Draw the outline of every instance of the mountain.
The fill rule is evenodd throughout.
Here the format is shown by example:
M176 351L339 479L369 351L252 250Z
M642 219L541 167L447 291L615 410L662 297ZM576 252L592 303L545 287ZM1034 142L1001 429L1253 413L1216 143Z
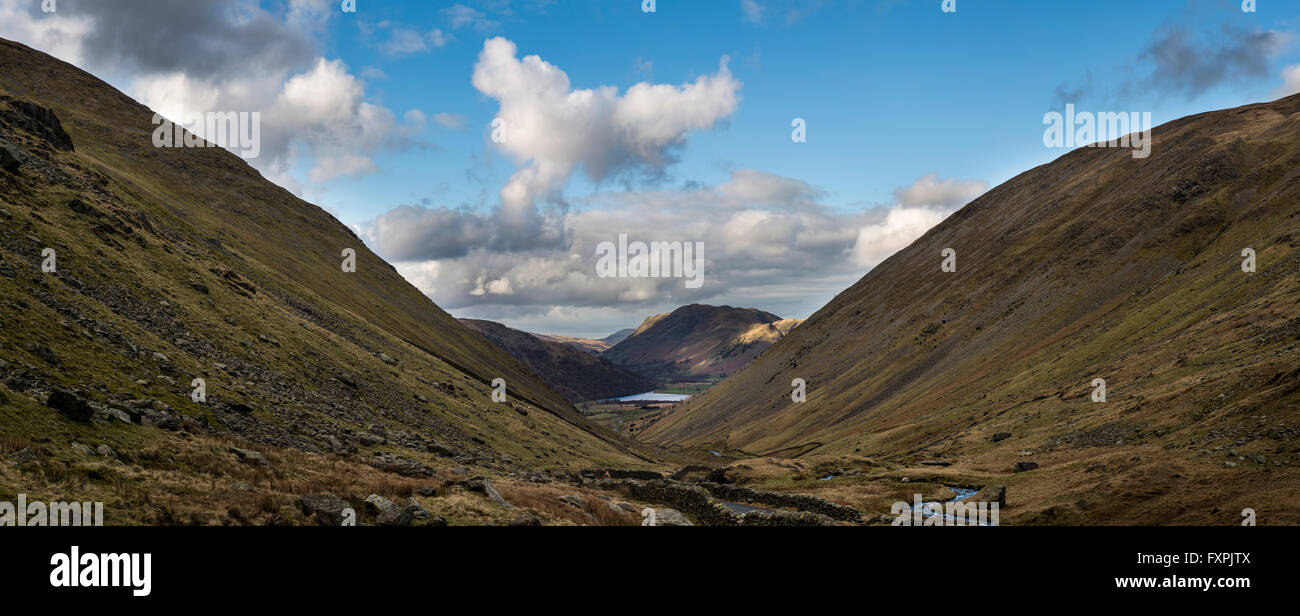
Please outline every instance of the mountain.
M0 472L0 493L55 497L74 482L81 500L108 500L110 523L203 521L296 518L295 493L326 489L348 495L360 512L368 485L396 485L372 478L379 466L417 476L465 465L476 472L505 473L523 469L646 465L651 451L587 423L566 399L511 357L445 313L328 213L264 179L239 157L216 147L154 147L152 112L86 72L22 45L0 40L0 233L0 382L0 457L19 456L37 472L37 480ZM499 377L507 383L508 403L493 403L491 382ZM355 273L342 271L344 249L355 250ZM92 455L101 444L126 466ZM252 486L257 492L230 491L232 477ZM203 379L207 398L193 402L196 379ZM256 471L247 461L266 461L274 471Z
M611 347L618 344L625 340L637 331L633 328L625 328L605 337L600 341Z
M617 344L632 334L636 330L627 328L600 339L592 339L576 337L541 334L532 334L542 339L569 345L589 353L598 354Z
M574 346L553 341L494 322L461 318L463 323L527 366L545 382L573 402L604 399L644 392L654 389L655 383Z
M627 338L602 353L602 357L636 372L664 380L687 378L718 378L737 371L790 331L798 323L760 310L695 304L679 308L671 312L650 317Z
M639 435L650 442L815 458L859 455L906 466L931 457L954 465L946 471L972 482L1005 482L1028 510L1020 520L1208 523L1212 510L1233 519L1241 507L1267 507L1278 515L1300 503L1279 486L1295 485L1300 436L1300 95L1276 101L1186 117L1155 128L1152 156L1135 159L1127 148L1081 148L1005 182L957 212L875 268L745 368ZM807 402L792 402L792 379L807 382ZM956 272L941 272L942 251L956 250ZM1256 272L1242 271L1249 250L1256 256Z

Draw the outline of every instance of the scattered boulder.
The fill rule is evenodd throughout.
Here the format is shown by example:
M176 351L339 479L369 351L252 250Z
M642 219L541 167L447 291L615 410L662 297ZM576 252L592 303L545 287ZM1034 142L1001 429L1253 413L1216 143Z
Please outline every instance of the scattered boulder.
M17 466L38 465L40 464L38 455L29 447L25 447L12 455L11 458Z
M436 470L410 458L401 457L385 452L377 452L372 465L383 470L407 477L418 478L434 477L438 474Z
M1039 468L1039 466L1036 462L1028 461L1022 462L1017 462L1014 468L1014 472L1018 473L1023 472L1030 471Z
M116 420L128 424L133 423L131 415L123 409L117 407L109 406L104 411L104 418L107 420Z
M9 173L16 173L19 168L24 162L24 157L21 151L5 142L0 141L0 168Z
M499 505L506 508L513 508L499 493L494 487L488 478L481 476L476 477L459 482L463 487L471 491L479 492L484 494Z
M76 213L78 214L97 218L102 216L102 213L97 209L78 198L74 197L68 203L68 207Z
M536 515L531 512L523 512L513 518L508 526L538 527L543 526L542 520Z
M365 499L368 509L376 516L376 523L385 526L408 526L415 520L416 509L424 510L417 505L404 507L400 507L388 499L376 494L371 494Z
M102 444L97 447L96 451L99 455L110 458L118 459L118 455L108 444Z
M94 414L94 410L86 399L71 390L57 388L48 396L46 405L71 420L88 423Z
M581 510L585 509L585 500L581 497L577 495L563 495L558 498L559 501Z
M316 495L300 495L300 505L304 514L315 517L319 524L327 526L342 526L344 510L350 508L347 502L330 494L320 494Z
M972 500L976 502L998 503L999 507L1006 507L1006 487L1003 485L990 485L984 487Z
M991 438L991 442L999 442L1006 439L1011 437L1013 435L1008 432L999 432L994 434Z
M262 453L252 450L244 449L236 447L232 447L228 450L234 454L243 462L253 464L258 464L264 466L270 466L270 463Z
M73 450L83 455L90 456L95 456L95 451L89 447L81 443L73 441L70 446Z
M460 452L454 449L435 442L430 442L425 445L425 450L440 457L449 458L454 458L460 455Z
M415 520L427 520L432 518L432 515L426 509L422 507L414 497L409 497L408 499L406 508L411 510Z

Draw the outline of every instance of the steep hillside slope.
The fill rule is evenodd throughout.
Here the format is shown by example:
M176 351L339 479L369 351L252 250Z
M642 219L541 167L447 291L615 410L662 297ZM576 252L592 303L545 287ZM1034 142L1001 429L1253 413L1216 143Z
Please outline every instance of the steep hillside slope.
M682 307L672 312L650 317L631 335L601 355L607 359L641 374L664 380L684 378L706 378L726 376L738 370L783 336L797 323L763 311L725 306L717 307L697 304Z
M552 341L490 321L460 319L463 323L524 364L550 386L573 402L603 399L644 392L654 388L655 382L632 373L597 356L570 345Z
M1156 128L1152 156L1135 160L1125 148L1082 148L1020 175L972 202L863 277L746 368L639 435L656 443L809 456L862 455L909 465L923 458L942 458L966 472L1019 483L1037 506L1063 520L1152 520L1151 511L1188 522L1244 499L1277 512L1297 505L1295 464L1300 463L1300 127L1300 95L1277 101L1182 118ZM956 273L941 272L942 250L956 250ZM806 379L807 402L793 403L791 382ZM1244 249L1257 254L1257 272L1242 272ZM1095 379L1105 379L1105 402L1094 402ZM1011 475L1013 464L1038 464L1039 470ZM1151 502L1125 501L1137 493Z
M171 438L169 431L133 425L192 426L261 444L313 452L384 454L374 446L401 446L408 455L431 462L433 451L488 468L585 465L595 462L637 464L644 456L627 452L626 444L586 423L565 399L500 350L443 312L329 214L268 182L236 156L218 148L156 148L152 143L152 112L85 72L16 43L0 41L0 136L23 161L0 175L0 292L7 315L0 327L0 436L18 443L34 440L56 452L78 439L134 449ZM68 420L88 407L99 418L130 418L132 427ZM497 377L507 380L511 404L492 404L489 383ZM207 400L191 402L192 379L205 379ZM356 272L342 272L342 250L356 250ZM55 272L41 270L47 248L57 256Z

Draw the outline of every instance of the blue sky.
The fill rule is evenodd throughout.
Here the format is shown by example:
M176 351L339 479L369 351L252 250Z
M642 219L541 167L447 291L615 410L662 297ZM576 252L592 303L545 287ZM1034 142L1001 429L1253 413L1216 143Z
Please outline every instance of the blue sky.
M267 152L251 163L272 179L333 213L452 314L497 320L531 331L600 336L688 302L741 305L803 319L882 260L972 198L1013 176L1066 153L1043 145L1043 114L1070 104L1093 111L1151 112L1156 125L1188 114L1268 100L1300 89L1300 48L1295 40L1300 3L1258 0L1254 14L1230 0L956 1L956 13L943 13L940 0L657 0L655 13L642 12L640 0L461 0L457 2L357 0L356 13L343 13L337 0L181 0L188 12L115 18L129 0L60 0L57 15L42 14L26 0L0 0L0 36L31 44L91 71L150 106L263 110ZM709 284L694 291L674 280L605 280L592 275L593 246L621 232L646 239L705 241ZM529 98L561 70L571 91L593 90L613 119L584 124L564 96ZM491 122L508 114L533 120L529 144L492 142ZM503 189L532 170L550 169L549 180L529 183L524 195L503 199ZM181 52L165 58L135 40L170 37ZM671 87L640 100L627 94L638 83ZM793 118L807 121L807 142L791 141ZM184 35L197 15L207 45ZM149 27L153 37L134 36L131 29ZM560 154L550 144L573 142Z

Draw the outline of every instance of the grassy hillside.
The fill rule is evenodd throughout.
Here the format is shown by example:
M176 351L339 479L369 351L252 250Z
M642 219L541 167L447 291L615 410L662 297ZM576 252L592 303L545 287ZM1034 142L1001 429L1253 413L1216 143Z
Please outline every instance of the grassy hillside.
M1222 520L1249 506L1295 524L1300 446L1300 152L1300 96L1189 117L1156 128L1152 156L1134 160L1127 149L1083 148L1020 175L974 201L877 267L738 373L639 434L654 443L725 450L740 456L764 453L887 468L874 481L898 481L912 467L951 485L1011 484L1011 519L1026 522L1190 522ZM807 402L791 401L794 378L807 380ZM956 273L941 272L942 250L956 250ZM1257 272L1242 272L1244 248L1257 254ZM1093 402L1094 379L1105 379L1106 401ZM1018 461L1037 469L1012 473Z
M329 214L267 181L238 157L218 148L156 148L151 144L152 112L85 72L16 43L0 40L0 140L23 159L17 169L0 172L0 297L6 313L0 334L0 457L35 450L39 460L21 472L0 464L0 497L77 487L82 496L132 500L131 506L106 508L135 521L159 520L158 512L139 502L222 480L224 464L204 453L191 465L180 460L199 438L226 459L225 441L259 448L293 466L275 470L283 486L310 490L327 457L340 469L390 465L394 456L432 467L465 466L502 474L522 469L646 465L649 452L584 421L567 401L512 358L438 308ZM119 467L72 445L107 446L135 462ZM492 403L490 381L505 378L510 402ZM189 398L194 378L206 380L207 400L198 404ZM356 250L356 273L343 273L341 251ZM42 272L42 252L56 251L57 272Z
M761 311L725 306L717 307L696 304L682 307L672 312L649 317L634 333L602 353L602 357L636 372L662 380L690 378L714 378L728 375L738 370L787 333L798 322Z

